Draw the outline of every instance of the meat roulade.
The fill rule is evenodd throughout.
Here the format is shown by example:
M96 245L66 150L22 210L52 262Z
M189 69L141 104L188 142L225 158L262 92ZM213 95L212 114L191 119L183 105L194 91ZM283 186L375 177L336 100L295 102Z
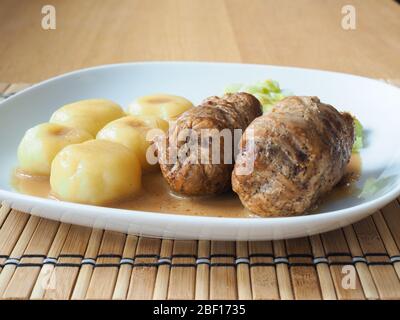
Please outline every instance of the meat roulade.
M209 195L221 193L231 188L231 176L234 159L234 129L245 130L252 120L261 115L261 105L255 97L246 93L236 93L234 94L227 94L222 97L211 97L203 101L201 105L182 114L171 128L169 134L157 140L158 157L162 173L172 190L180 194L192 196ZM213 143L217 143L218 148L214 149Z
M239 150L232 176L232 188L239 196L243 204L251 211L263 216L288 216L301 214L314 205L319 197L333 188L340 180L350 159L354 140L354 128L352 115L345 113L340 113L333 107L323 103L316 97L288 97L276 104L270 112L254 120L248 127L242 137L239 146ZM249 161L253 165L252 169L244 175L242 171L244 166L249 166Z

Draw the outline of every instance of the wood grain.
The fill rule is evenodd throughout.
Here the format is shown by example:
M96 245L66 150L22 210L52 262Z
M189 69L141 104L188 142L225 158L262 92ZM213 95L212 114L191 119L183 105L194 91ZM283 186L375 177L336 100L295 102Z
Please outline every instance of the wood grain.
M236 269L234 265L234 257L236 254L236 247L235 242L229 241L211 241L211 263L212 265L210 273L210 294L209 298L212 300L227 299L237 299L237 282Z
M170 274L168 295L168 299L188 299L192 300L195 296L195 287L196 265L197 241L193 241L175 240L173 250L172 268ZM193 267L187 266L192 265Z
M105 231L100 248L98 253L101 257L96 260L96 268L94 269L86 295L86 299L111 299L113 294L119 270L118 266L112 267L102 267L102 265L107 265L118 264L122 255L126 238L126 235L120 233L109 231Z
M400 79L400 60L398 56L400 49L400 6L392 0L332 0L328 1L312 0L251 0L145 0L88 0L50 1L56 7L57 30L42 30L41 25L41 7L49 2L42 0L1 0L0 5L0 33L2 40L0 44L0 77L1 81L26 82L35 82L76 69L95 65L131 61L164 60L192 60L229 61L297 66L341 71L379 78ZM354 5L356 12L356 30L347 31L341 28L342 7L349 4Z

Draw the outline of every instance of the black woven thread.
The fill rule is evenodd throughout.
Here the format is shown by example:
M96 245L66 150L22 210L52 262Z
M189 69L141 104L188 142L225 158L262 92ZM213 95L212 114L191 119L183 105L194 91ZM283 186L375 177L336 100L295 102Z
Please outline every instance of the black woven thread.
M269 253L252 253L254 254L249 254L248 258L258 258L256 257L263 258L274 258L274 255Z
M310 262L309 263L305 262L296 262L294 263L288 263L288 266L289 268L294 267L315 267L316 265L314 263Z
M270 263L268 262L259 262L255 263L250 263L249 266L252 267L268 267L275 266L275 263L271 262Z
M116 258L121 259L122 257L122 255L116 254L101 254L97 256L97 259L102 258Z
M93 266L96 268L109 267L115 267L119 268L120 267L120 263L97 263Z
M83 255L77 254L61 254L57 257L60 258L76 258L83 259L84 257Z
M130 265L133 267L157 267L163 265L170 265L171 268L192 267L199 265L206 264L212 267L235 267L241 264L246 264L250 267L269 267L281 264L285 264L289 267L313 267L322 263L330 266L343 265L354 265L357 263L363 263L370 266L385 265L392 265L399 261L368 261L365 257L387 257L389 260L395 258L400 258L400 254L391 256L385 253L367 253L362 256L353 256L349 253L341 252L334 252L321 257L314 257L310 254L290 254L287 256L281 256L275 257L270 254L252 254L247 257L237 257L235 262L230 263L210 262L210 258L235 258L235 256L230 254L217 254L206 257L197 258L197 260L205 260L194 263L172 263L171 258L192 258L196 259L196 256L191 254L178 254L167 257L159 258L159 255L147 254L138 255L134 258L156 258L165 260L148 263L135 262L132 258L125 258L115 254L105 254L99 255L96 259L90 258L85 258L81 255L75 254L60 254L58 258L45 256L40 254L25 254L18 258L11 258L5 255L1 255L0 258L13 259L17 261L4 262L0 267L8 265L14 265L18 267L41 267L47 264L51 264L57 267L78 267L89 264L95 267L114 267L118 268L122 265ZM84 261L80 263L62 263L54 261L60 258L73 258L90 259L94 261ZM99 258L112 258L127 259L132 261L124 261L117 263L94 263ZM256 262L252 263L247 260L252 257L266 257L275 259L271 262ZM347 261L330 261L326 259L329 257L346 257L354 259L362 259L366 261L345 260ZM41 258L45 261L38 263L18 262L24 258ZM284 260L295 258L311 258L314 262L289 262ZM318 261L319 258L323 261ZM281 259L281 261L274 261ZM242 261L236 261L242 259Z
M340 265L338 266L349 265L353 265L356 263L353 261L334 261L326 263L330 266L335 266ZM359 261L362 263L364 262ZM358 263L360 262L355 262Z
M42 267L43 265L43 263L20 263L16 266L19 267Z
M196 259L197 257L196 255L192 254L174 254L170 257L172 258L166 257L160 259L166 259L181 258L191 258Z
M54 265L57 267L76 267L80 268L81 266L81 264L79 263L58 263Z
M169 265L172 267L195 267L199 265L207 264L211 267L235 267L241 264L246 264L250 267L268 267L275 266L279 264L285 264L289 267L314 267L319 264L326 264L330 266L354 265L356 263L364 263L369 266L386 265L393 265L393 262L389 261L383 262L366 262L340 261L328 262L306 263L298 263L276 262L264 262L250 263L243 261L235 263L213 263L205 262L182 264L172 263L164 261L165 262L143 263L134 263L130 262L114 263L99 263L95 264L90 262L74 263L47 262L41 263L25 263L11 262L0 264L1 269L7 265L14 265L18 267L41 267L47 264L51 264L57 267L80 267L86 265L91 265L96 268L107 267L114 267L118 268L122 265L130 265L133 267L157 267L163 265Z
M137 254L139 255L135 255L134 259L141 258L151 258L158 259L160 258L159 255L155 254Z
M365 253L364 256L367 257L375 257L373 256L382 257L388 257L390 256L386 253Z
M210 267L236 267L236 264L234 263L210 263Z
M20 259L27 258L40 258L44 259L48 256L40 254L24 254L22 255L21 255Z
M326 254L325 258L326 256L326 258L333 257L350 256L349 257L353 256L348 252L335 252L331 253Z
M177 268L188 267L192 267L196 268L196 264L194 263L174 263L170 265L172 269L173 268Z
M158 267L159 264L156 262L154 263L136 263L132 266L135 267Z
M309 258L313 259L315 257L311 254L310 254L304 253L306 254L288 254L287 256L288 260L290 258Z
M231 258L235 259L236 257L235 255L231 254L212 254L210 255L210 259L213 258Z

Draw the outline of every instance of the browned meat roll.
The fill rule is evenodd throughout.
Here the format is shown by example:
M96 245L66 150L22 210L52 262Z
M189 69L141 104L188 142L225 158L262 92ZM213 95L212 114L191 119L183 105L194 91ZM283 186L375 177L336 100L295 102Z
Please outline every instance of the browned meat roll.
M231 188L231 175L233 167L234 154L234 129L240 129L244 131L251 121L261 115L261 107L259 101L252 95L245 93L237 93L235 94L228 94L222 97L211 97L205 100L200 106L191 109L180 116L168 134L157 141L158 156L162 173L173 191L185 195L193 196L219 194ZM224 130L231 135L232 139L228 138L220 131ZM212 149L215 144L219 145L219 149Z
M340 113L333 107L323 103L316 97L288 97L276 104L270 112L254 120L247 128L240 141L239 150L232 176L232 188L239 196L243 204L251 211L263 216L288 216L301 214L314 205L319 197L333 188L340 180L350 159L354 140L354 128L352 116L347 113Z

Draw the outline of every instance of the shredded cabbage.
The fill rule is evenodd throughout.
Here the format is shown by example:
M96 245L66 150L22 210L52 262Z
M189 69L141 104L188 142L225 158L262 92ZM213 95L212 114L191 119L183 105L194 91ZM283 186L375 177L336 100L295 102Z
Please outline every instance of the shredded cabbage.
M283 94L278 82L273 80L266 80L262 81L259 81L249 85L237 83L228 85L223 92L228 93L245 92L254 95L260 102L263 108L263 112L267 112L277 102L285 98L285 95Z
M352 151L355 153L358 153L361 148L362 150L363 146L363 129L362 125L358 119L356 119L353 115L354 120L355 134L355 140L354 142Z

